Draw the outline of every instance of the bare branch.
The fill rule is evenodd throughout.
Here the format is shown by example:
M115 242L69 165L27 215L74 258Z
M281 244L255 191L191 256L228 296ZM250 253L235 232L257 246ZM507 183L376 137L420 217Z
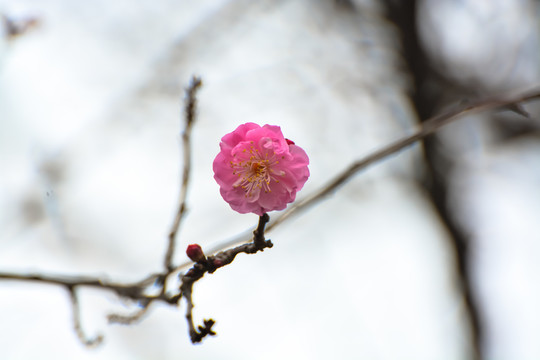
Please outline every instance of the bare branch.
M31 30L35 28L40 25L41 20L37 16L14 17L10 16L0 13L0 25L1 29L5 36L8 40L12 40L18 37L27 33Z
M355 175L369 166L396 153L422 139L432 134L444 126L462 118L467 115L500 108L507 108L513 105L518 107L523 103L540 97L540 92L537 91L532 93L515 98L509 99L500 98L478 101L463 107L459 107L425 121L419 129L412 134L394 142L369 155L364 158L354 162L320 189L304 199L292 205L277 218L273 223L268 226L268 232L294 214L311 206L321 201L321 200L335 191Z
M170 272L174 270L174 266L172 264L172 260L174 253L176 240L176 236L178 232L181 221L186 211L186 203L191 167L191 143L190 139L192 126L194 122L196 113L196 93L202 85L201 79L194 76L189 86L186 90L185 125L184 131L182 136L183 150L183 162L184 160L181 188L179 199L179 204L177 213L169 234L168 241L168 245L164 260L165 269Z
M192 313L194 305L192 300L192 296L193 284L204 275L205 270L199 270L203 272L198 278L194 271L196 278L192 278L184 276L183 283L181 288L182 292L182 295L186 301L186 312L185 317L188 324L190 338L193 343L197 343L202 341L202 339L208 335L213 335L217 334L212 330L212 326L216 323L213 319L208 319L204 320L204 326L198 326L199 332L195 327L193 320L193 315Z
M152 303L153 299L149 299L140 302L139 307L134 313L126 315L118 314L110 314L107 316L108 322L112 324L131 325L138 322L142 320L143 316L147 313L151 303Z
M103 335L99 334L92 338L87 337L82 328L80 316L80 309L79 305L78 296L76 292L76 286L66 286L67 290L69 291L73 312L73 326L76 333L79 339L85 346L90 347L94 347L99 345L103 340Z
M265 240L264 233L265 227L269 220L269 217L266 213L259 217L259 223L256 229L253 233L253 242L245 244L239 246L219 253L214 256L205 257L194 265L181 279L182 283L180 290L187 304L185 316L188 324L190 336L192 343L199 343L206 335L216 335L212 328L215 322L213 319L204 320L204 326L195 327L192 313L194 305L192 299L192 292L194 283L199 280L207 273L213 273L219 268L231 263L239 253L253 254L273 246L271 240Z
M161 301L171 305L177 305L183 296L187 302L186 315L190 336L193 343L201 342L204 337L216 334L212 329L215 321L211 319L205 320L202 325L196 327L192 318L193 303L192 298L193 285L207 273L213 273L218 269L233 262L236 256L241 253L252 254L274 246L271 241L265 239L265 228L270 219L266 213L259 217L259 223L253 234L253 241L221 252L213 256L205 257L195 264L186 274L181 276L180 293L170 296L166 295L164 288L165 284L164 278L172 273L153 274L135 283L125 284L108 282L102 279L82 276L64 276L0 273L0 279L43 283L64 287L69 291L73 308L74 328L81 342L87 346L97 346L104 338L100 335L94 338L88 338L83 332L80 320L79 305L75 287L84 286L111 290L120 296L139 301L141 308L133 314L127 315L112 314L108 316L109 323L130 324L137 322L144 316L152 302ZM159 295L150 295L145 293L146 288L155 284L160 287Z
M82 276L46 275L4 273L0 273L0 279L43 283L70 288L77 286L82 286L98 288L115 292L118 296L135 300L158 300L171 303L171 300L162 294L156 296L144 294L147 287L147 279L134 283L119 283L107 282L106 280L95 277Z

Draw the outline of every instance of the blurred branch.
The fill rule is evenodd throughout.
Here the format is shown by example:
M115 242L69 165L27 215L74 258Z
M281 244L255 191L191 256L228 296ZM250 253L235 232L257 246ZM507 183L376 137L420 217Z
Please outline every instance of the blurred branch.
M457 295L463 300L464 325L470 333L468 337L471 360L480 360L485 358L485 326L480 302L475 292L472 270L473 258L470 249L470 236L457 219L451 208L448 195L450 187L448 173L452 171L453 162L446 151L441 151L441 145L436 137L427 137L423 142L426 170L422 175L421 182L440 219L448 234L447 241L455 261L455 265L451 270L455 275ZM434 65L422 45L420 24L428 24L419 14L420 0L414 0L407 2L386 0L387 18L396 25L401 42L400 52L405 66L408 70L412 84L409 90L409 96L419 119L424 120L436 114L436 108L443 97L448 97L450 93L462 97L478 91L473 84L461 84L450 76L443 67ZM526 112L519 103L513 103L505 108L526 117Z
M147 313L151 303L152 303L153 299L147 299L139 301L139 307L136 311L131 314L126 315L116 314L109 314L107 317L109 323L114 324L131 325L135 323L140 321L146 313Z
M182 137L183 149L183 158L184 162L178 210L169 234L168 241L168 245L164 261L165 269L170 272L174 270L174 266L172 266L172 258L174 254L176 239L180 224L186 211L186 202L190 175L191 167L191 143L190 139L192 126L194 122L196 113L196 94L202 85L201 79L194 76L189 86L186 90L185 127Z
M70 296L73 312L73 326L76 333L79 339L85 346L90 347L98 346L103 341L103 336L100 334L93 338L90 338L86 336L82 328L80 317L80 308L78 298L76 291L76 286L67 286Z
M94 277L81 276L49 275L41 274L37 275L33 274L27 274L3 273L0 273L0 279L43 283L47 284L63 286L69 289L77 286L81 286L99 288L112 291L121 297L123 297L137 300L147 298L143 293L146 287L142 282L138 282L130 284L117 283L107 282L106 280Z
M12 40L20 36L25 34L34 28L40 25L40 19L34 16L30 16L17 18L0 13L0 26L4 27L3 32L8 40Z
M314 205L335 191L354 176L371 165L385 159L434 133L441 128L464 117L464 116L491 110L513 110L514 106L520 106L524 103L536 99L540 99L540 89L537 90L511 98L500 97L477 101L464 105L460 105L453 109L431 118L423 122L418 130L412 134L404 137L352 163L351 165L336 176L324 186L306 198L292 205L285 211L272 223L268 227L268 232L294 214Z

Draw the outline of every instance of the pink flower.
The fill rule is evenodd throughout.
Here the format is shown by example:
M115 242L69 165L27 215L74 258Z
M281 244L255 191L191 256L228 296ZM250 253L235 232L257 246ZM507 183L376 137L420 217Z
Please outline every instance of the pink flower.
M225 201L229 203L232 209L240 213L253 213L260 215L270 211L284 209L288 203L295 201L296 194L303 186L309 176L308 164L309 160L304 150L283 136L280 127L269 125L260 126L254 123L247 123L240 126L231 133L225 135L221 140L220 146L221 150L216 157L213 164L214 177L220 187L220 192Z

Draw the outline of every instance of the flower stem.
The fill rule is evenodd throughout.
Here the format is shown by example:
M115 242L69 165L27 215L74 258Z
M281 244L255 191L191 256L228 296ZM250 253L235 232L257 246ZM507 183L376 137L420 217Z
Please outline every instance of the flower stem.
M265 238L264 233L266 224L269 222L270 218L268 214L266 213L265 213L259 217L259 222L257 227L254 231L253 234L254 236L253 241L256 247L261 249L265 247Z

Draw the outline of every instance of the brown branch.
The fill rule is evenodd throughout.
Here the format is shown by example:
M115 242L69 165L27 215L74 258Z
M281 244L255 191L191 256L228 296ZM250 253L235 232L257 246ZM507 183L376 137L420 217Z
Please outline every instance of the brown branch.
M174 253L177 233L183 217L186 211L186 203L191 167L191 130L195 119L196 111L196 94L202 85L201 78L193 76L189 86L186 90L185 126L182 137L183 149L183 171L181 183L181 189L178 202L179 206L172 226L168 238L168 245L164 260L164 267L168 272L172 272L175 268L172 264L172 260Z
M181 279L182 284L180 288L181 294L184 298L186 302L186 318L189 329L189 333L192 343L199 343L206 335L216 335L212 328L215 323L214 319L209 319L203 320L204 326L195 327L192 314L194 305L192 299L193 284L202 278L207 273L213 273L219 268L230 264L239 253L253 254L274 246L270 240L265 240L264 233L265 227L269 220L269 216L266 213L259 217L259 222L257 227L253 234L253 241L219 253L213 256L205 257L194 265Z
M79 339L85 346L90 347L94 347L99 345L103 340L103 336L100 334L92 338L87 337L82 328L80 316L80 308L78 298L76 291L76 286L66 286L69 293L73 311L73 326L76 333Z
M267 230L269 231L281 223L294 214L311 206L319 202L324 198L334 192L355 175L369 166L394 154L422 139L434 133L441 128L464 117L464 116L490 110L503 109L513 111L513 107L540 97L540 89L533 92L513 98L497 98L479 101L463 106L459 106L440 115L431 118L422 123L421 127L411 135L402 138L361 159L354 162L320 189L301 201L294 204L281 214L274 222L269 225Z
M195 327L192 317L193 304L192 297L193 285L207 273L213 273L218 269L233 262L236 256L241 253L253 254L273 246L271 240L266 240L264 234L266 225L269 221L269 216L265 214L260 216L258 225L253 234L253 241L221 252L213 256L205 257L194 265L186 274L181 276L180 293L173 295L166 295L164 288L166 283L162 280L170 273L160 274L153 274L138 282L127 284L113 283L97 278L81 276L64 276L0 273L0 279L43 283L63 287L68 289L73 306L74 316L74 328L81 342L88 346L96 346L103 340L101 336L91 339L85 336L80 323L79 306L75 288L85 286L114 291L119 296L138 301L141 307L138 311L129 315L112 314L108 316L109 323L130 324L140 320L147 311L152 302L159 301L172 305L177 305L183 296L186 301L186 317L188 324L190 337L193 343L200 342L206 335L215 335L212 329L214 319L204 320L203 326ZM155 284L161 287L157 295L146 294L146 289Z
M93 287L111 290L115 292L120 296L136 299L139 298L142 291L139 283L133 284L123 284L109 283L104 280L98 278L82 276L65 276L61 275L57 276L40 274L24 274L4 273L0 273L0 279L47 283L49 284L63 286L68 288L76 286L82 286Z
M34 274L23 274L7 273L1 272L0 279L7 280L34 282L47 284L64 287L69 289L80 286L98 288L104 290L109 290L115 293L120 297L144 302L158 300L171 304L175 304L171 299L173 298L160 293L157 295L146 294L145 292L149 285L147 278L135 283L114 283L95 277L81 276L48 275L42 274L38 275Z
M216 323L213 319L207 319L203 320L204 326L200 326L196 330L194 323L192 314L194 305L192 299L193 284L205 275L206 271L204 267L198 266L194 266L188 273L182 277L181 293L186 302L186 312L185 317L188 324L190 338L193 343L201 342L204 337L208 335L213 335L217 334L212 330L212 326Z
M112 324L131 325L140 321L141 321L144 316L149 311L150 306L154 299L147 299L145 300L140 300L138 305L139 307L136 311L130 314L125 315L121 314L109 314L107 317L109 323Z

